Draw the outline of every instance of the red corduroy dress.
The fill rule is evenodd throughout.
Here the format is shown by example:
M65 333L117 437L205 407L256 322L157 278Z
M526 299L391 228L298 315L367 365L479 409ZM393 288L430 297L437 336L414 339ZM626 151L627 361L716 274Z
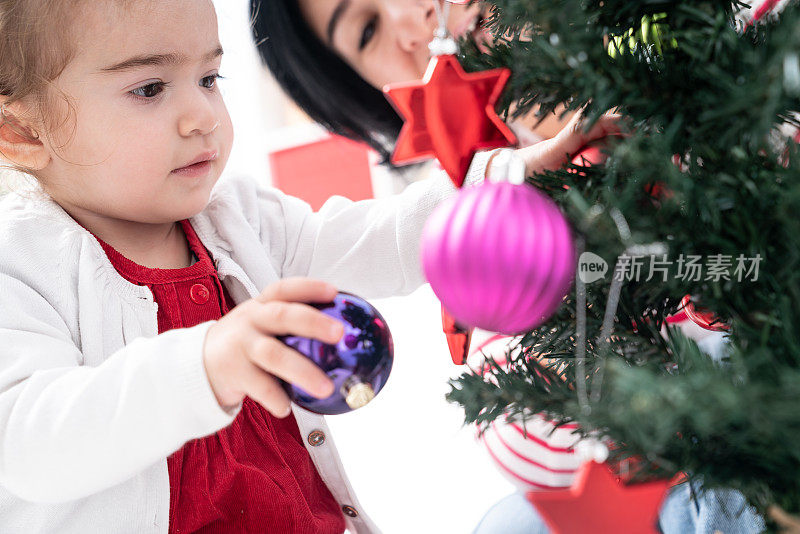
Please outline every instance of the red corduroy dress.
M325 534L342 533L345 527L342 511L319 475L304 445L295 418L291 415L284 419L275 418L250 398L245 398L240 412L231 425L210 436L188 442L168 458L170 489L170 533L238 534L247 533ZM230 310L234 305L218 278L213 262L188 221L182 221L181 225L197 261L189 267L180 269L157 269L144 267L129 260L103 241L99 240L112 264L123 277L132 283L149 287L158 306L157 314L159 333L176 328L190 327L206 321L218 319Z

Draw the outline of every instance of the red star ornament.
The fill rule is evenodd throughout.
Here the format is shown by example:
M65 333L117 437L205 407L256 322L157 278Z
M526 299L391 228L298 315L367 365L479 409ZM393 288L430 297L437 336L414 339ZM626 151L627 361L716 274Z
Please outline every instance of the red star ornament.
M391 161L396 164L415 162L435 156L457 187L461 187L474 154L478 150L502 147L516 144L516 137L495 112L494 107L511 73L509 69L498 69L466 74L454 55L433 56L422 80L389 85L384 88L384 92L405 121L400 133Z
M627 486L620 484L606 465L595 462L587 462L582 465L573 484L569 489L537 492L527 492L526 497L536 508L553 534L584 534L588 532L595 534L658 534L657 526L658 512L670 484L669 480L663 480Z

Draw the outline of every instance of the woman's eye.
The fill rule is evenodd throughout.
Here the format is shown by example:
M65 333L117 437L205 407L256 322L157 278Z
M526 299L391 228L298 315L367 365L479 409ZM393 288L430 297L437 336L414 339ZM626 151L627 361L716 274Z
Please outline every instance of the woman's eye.
M138 88L130 91L133 95L143 98L150 99L155 97L159 95L164 89L166 85L164 82L155 82Z
M217 84L217 80L224 78L218 74L214 74L204 77L201 81L201 85L206 88L210 89L214 88Z
M359 50L363 50L370 41L374 35L376 30L377 24L377 16L374 16L366 25L363 29L359 45Z

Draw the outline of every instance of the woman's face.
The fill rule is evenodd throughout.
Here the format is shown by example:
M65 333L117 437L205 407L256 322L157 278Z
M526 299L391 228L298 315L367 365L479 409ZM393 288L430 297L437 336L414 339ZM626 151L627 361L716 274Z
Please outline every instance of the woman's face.
M438 24L434 2L439 0L298 0L303 15L317 37L331 48L371 85L379 89L390 83L420 79L424 73L430 57L428 45ZM474 32L481 33L482 7L476 4L468 5L453 5L450 9L447 25L451 34L458 38Z

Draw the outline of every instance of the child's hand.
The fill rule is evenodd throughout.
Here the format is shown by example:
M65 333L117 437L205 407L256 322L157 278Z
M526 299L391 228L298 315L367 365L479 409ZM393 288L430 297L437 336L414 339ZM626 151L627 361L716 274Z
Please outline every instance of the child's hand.
M560 168L574 157L576 152L590 142L611 135L621 134L620 122L621 116L617 114L607 114L601 117L588 132L584 132L583 125L584 116L580 113L576 113L566 125L555 137L516 151L517 155L521 156L526 164L526 172L527 176L546 170L555 170Z
M240 304L209 328L205 341L203 359L209 381L218 401L222 407L233 407L248 395L277 417L287 417L291 411L289 399L276 377L297 385L313 395L323 399L333 392L334 384L316 364L275 338L280 335L295 335L317 339L326 343L336 343L343 336L343 325L304 302L331 302L337 293L336 288L324 282L301 278L287 278L270 285L257 297Z

